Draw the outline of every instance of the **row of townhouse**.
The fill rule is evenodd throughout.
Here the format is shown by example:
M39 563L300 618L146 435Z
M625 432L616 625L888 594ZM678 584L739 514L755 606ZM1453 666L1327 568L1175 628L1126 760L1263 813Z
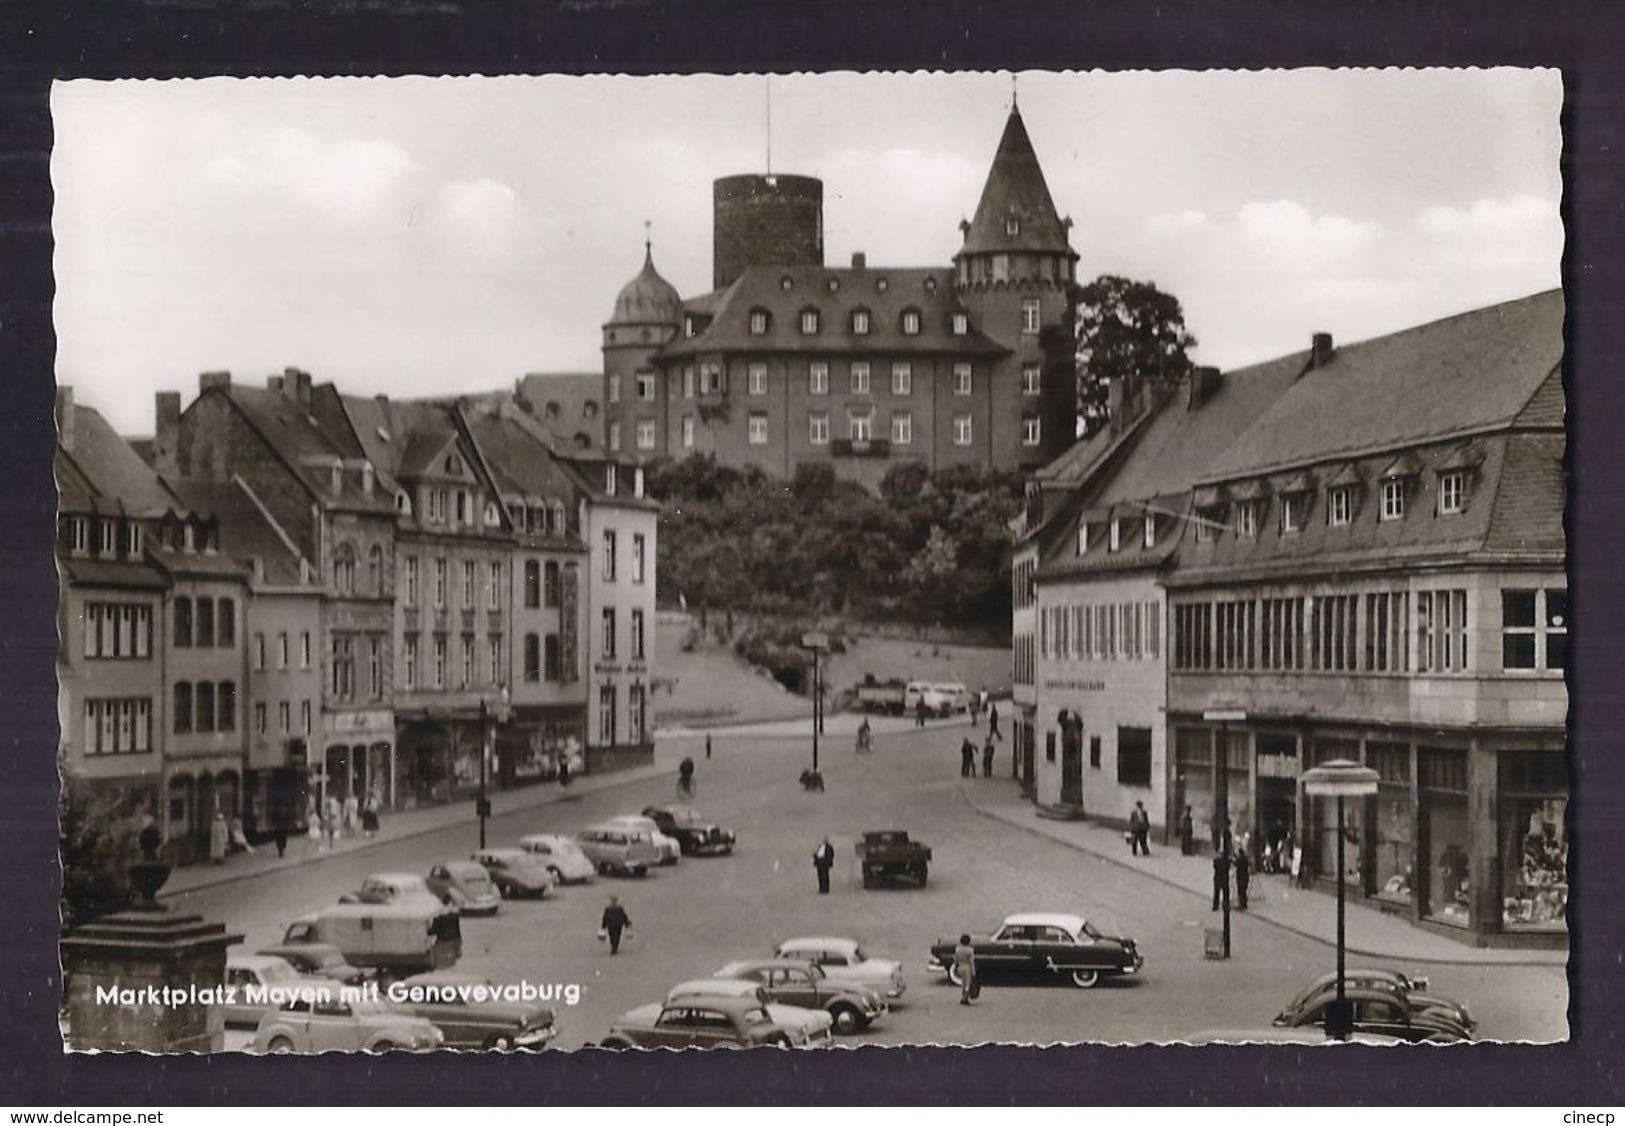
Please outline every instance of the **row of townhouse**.
M201 843L215 812L240 817L251 837L303 826L308 800L371 796L390 809L553 776L562 761L592 773L651 759L657 505L643 496L642 470L579 451L560 452L535 420L509 402L405 402L348 396L291 368L262 387L235 385L226 373L206 373L184 412L178 392L157 395L157 430L143 456L65 388L58 391L61 607L61 754L66 772L114 787L159 817L168 837Z
M1139 801L1167 841L1189 808L1202 849L1216 847L1226 827L1258 857L1290 841L1317 885L1347 890L1426 927L1475 942L1535 945L1566 942L1569 783L1566 762L1568 592L1566 579L1562 295L1552 291L1337 349L1320 333L1309 351L1229 373L1204 368L1180 385L1114 387L1115 423L1035 475L1014 561L1018 774L1046 812L1123 822ZM1379 773L1379 792L1353 813L1344 872L1336 872L1336 817L1303 793L1303 771L1337 758L1359 760Z

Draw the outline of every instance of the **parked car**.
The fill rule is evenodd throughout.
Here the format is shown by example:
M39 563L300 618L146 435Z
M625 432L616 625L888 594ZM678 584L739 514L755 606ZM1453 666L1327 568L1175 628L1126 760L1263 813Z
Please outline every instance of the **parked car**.
M635 1009L618 1017L600 1045L607 1048L656 1047L735 1048L769 1046L790 1047L792 1040L791 1033L774 1022L765 1007L753 999L733 997L704 997L688 999L669 1005L650 1005Z
M834 1032L845 1035L861 1031L888 1010L879 992L869 987L832 982L818 965L810 961L782 959L759 959L730 962L717 970L713 977L740 979L760 983L768 1000L802 1007L821 1009L830 1014Z
M1402 990L1365 986L1349 987L1345 984L1345 994L1354 1011L1353 1027L1355 1032L1392 1036L1407 1042L1425 1042L1446 1043L1470 1040L1473 1032L1440 1006L1411 1005L1410 994ZM1313 1027L1324 1028L1327 1009L1336 999L1335 983L1312 996L1300 1006L1278 1015L1273 1023L1278 1027L1304 1028Z
M436 901L431 909L416 901L402 904L337 904L290 923L282 940L287 945L319 944L336 947L351 965L388 974L408 974L448 967L459 959L462 945L459 915Z
M963 714L968 712L971 698L971 693L963 683L956 681L935 683L930 686L931 690L943 703L945 714Z
M643 815L619 815L608 820L607 824L621 827L629 831L645 833L656 847L659 855L658 863L662 865L676 864L682 856L682 850L677 840L663 832L653 819Z
M984 981L1045 975L1066 977L1078 988L1093 988L1103 977L1138 974L1145 962L1133 939L1102 934L1079 915L1059 913L1025 913L1008 916L992 937L972 939L977 975ZM931 968L946 971L950 980L960 985L958 972L954 967L955 940L939 939L930 949Z
M759 982L733 978L708 978L682 982L667 992L666 1006L685 1000L712 997L734 997L750 999L764 1006L773 1020L791 1033L792 1046L824 1046L832 1040L833 1017L821 1009L774 1002Z
M270 1053L340 1051L432 1050L443 1043L442 1033L429 1022L377 1001L344 1001L336 998L324 1002L292 1001L261 1019L250 1050Z
M339 898L339 903L358 903L378 905L405 905L416 903L432 910L444 906L441 896L430 890L422 876L408 873L377 873L367 877L358 891L345 893Z
M877 831L865 831L856 849L861 862L863 886L869 889L884 881L906 880L923 887L927 881L932 850L922 843L910 840L907 832L900 830L881 830Z
M446 905L457 908L462 915L494 915L500 907L501 894L484 867L475 861L454 861L432 865L424 882L430 892Z
M554 874L559 883L584 883L594 881L596 874L596 867L572 838L556 834L536 834L523 837L518 841L518 847L538 857Z
M275 957L228 950L225 971L228 1002L223 1006L225 1027L255 1029L265 1015L278 1010L284 1002L298 996L314 997L329 994L337 996L341 985L330 979L302 974L286 961ZM264 999L255 999L263 992Z
M676 841L682 854L689 855L731 853L736 843L736 835L731 831L704 817L690 806L678 805L650 806L643 810L643 816L653 822L662 833Z
M883 681L876 680L870 675L857 687L857 698L859 709L871 713L903 715L907 707L907 684L900 679Z
M557 1033L555 1012L545 1004L504 1001L494 996L499 988L488 979L471 974L436 972L413 976L390 986L388 996L399 1009L429 1021L441 1032L445 1048L480 1048L492 1050L539 1049L551 1041Z
M1292 1044L1313 1046L1344 1043L1326 1036L1324 1032L1316 1029L1269 1028L1265 1029L1230 1029L1206 1030L1188 1035L1180 1035L1175 1042L1197 1044ZM1387 1046L1404 1042L1394 1037L1358 1032L1346 1042L1378 1046Z
M516 848L490 848L475 851L470 858L484 868L499 893L506 898L532 897L541 899L557 882L551 870L535 855Z
M1427 992L1428 978L1412 977L1396 971L1367 968L1350 968L1345 971L1345 987L1396 990L1404 993L1412 1009L1438 1009L1470 1033L1476 1031L1476 1021L1471 1017L1465 1004ZM1314 979L1286 1005L1276 1019L1278 1024L1283 1021L1292 1023L1296 1013L1324 992L1335 992L1336 973L1326 973Z
M278 958L288 963L302 974L319 977L349 985L361 983L365 976L364 970L348 962L341 951L335 946L320 943L276 944L256 952L265 956Z
M576 840L582 851L601 873L615 872L627 875L643 876L651 866L660 862L660 852L647 833L630 830L624 826L604 822L588 827L577 834Z
M832 983L871 988L885 997L896 999L906 990L901 964L894 960L871 957L854 939L838 937L798 937L781 942L774 951L777 958L814 962Z

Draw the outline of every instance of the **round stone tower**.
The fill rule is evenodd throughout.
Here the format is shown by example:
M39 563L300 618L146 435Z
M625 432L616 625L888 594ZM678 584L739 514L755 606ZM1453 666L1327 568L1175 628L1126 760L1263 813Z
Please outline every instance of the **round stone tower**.
M780 174L768 175L747 174L720 178L714 181L713 288L724 289L751 265L823 266L822 181L813 177Z
M618 293L610 320L603 325L604 389L604 444L611 455L635 454L639 460L667 454L666 397L654 356L678 331L682 315L680 294L654 269L651 246L646 242L645 262L640 272Z

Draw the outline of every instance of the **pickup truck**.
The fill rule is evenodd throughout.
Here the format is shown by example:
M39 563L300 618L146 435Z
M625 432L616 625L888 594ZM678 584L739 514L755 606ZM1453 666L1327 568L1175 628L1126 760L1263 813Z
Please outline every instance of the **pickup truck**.
M863 886L867 888L886 880L908 880L924 887L927 881L929 863L932 858L932 850L922 843L910 840L907 832L899 830L865 831L862 840L856 847L862 867Z
M866 713L903 715L905 711L906 682L899 680L877 681L867 676L865 681L858 686L857 693L858 707Z

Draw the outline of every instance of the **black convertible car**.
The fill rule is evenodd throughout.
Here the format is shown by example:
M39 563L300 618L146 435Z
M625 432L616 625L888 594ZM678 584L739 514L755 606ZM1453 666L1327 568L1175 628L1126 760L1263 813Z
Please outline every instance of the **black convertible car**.
M660 832L676 840L683 855L731 853L737 840L734 833L705 818L691 807L682 805L648 806L641 814L654 821Z
M1057 913L1030 913L1008 916L992 938L972 938L977 973L982 981L1042 975L1064 975L1078 988L1092 988L1105 976L1137 974L1145 962L1132 939L1099 933L1080 915ZM956 941L943 939L931 947L931 968L947 971L950 981L960 984L953 963Z

